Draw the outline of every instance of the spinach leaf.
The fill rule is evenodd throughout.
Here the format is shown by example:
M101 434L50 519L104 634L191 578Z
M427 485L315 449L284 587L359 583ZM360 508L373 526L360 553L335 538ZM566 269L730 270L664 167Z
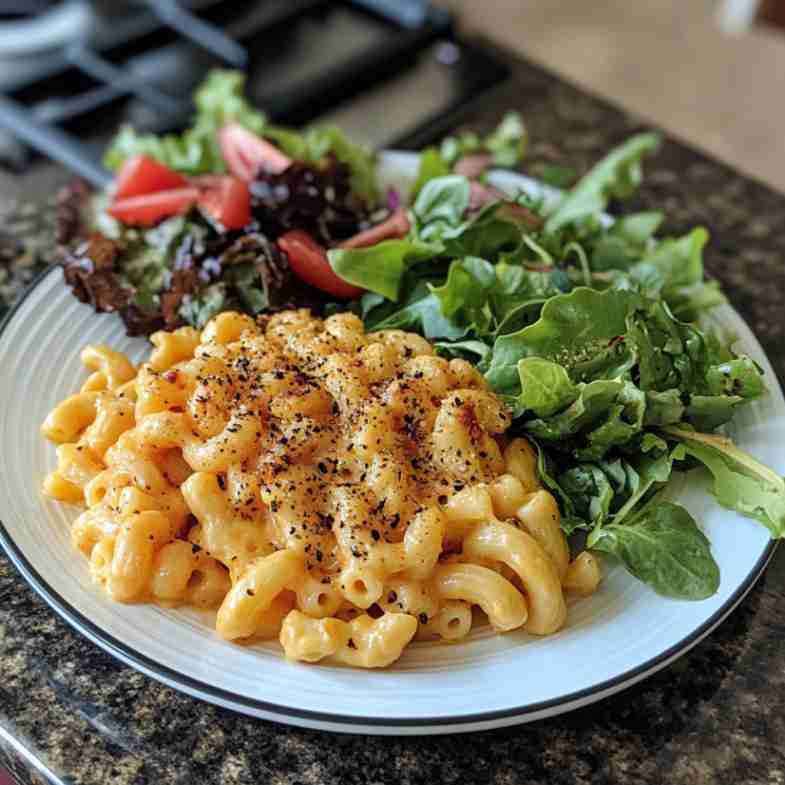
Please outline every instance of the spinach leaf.
M390 311L386 309L377 314L374 310L365 318L366 329L370 331L388 329L412 330L420 333L430 340L440 339L459 340L467 335L469 328L459 326L442 314L440 300L430 292L427 282L419 281L399 307Z
M328 258L334 272L344 280L368 290L379 294L392 301L398 301L403 276L408 267L414 263L433 258L441 252L441 245L408 239L389 239L369 247L348 249L335 248L328 251Z
M648 133L635 135L611 152L588 172L565 197L546 221L545 231L549 233L555 232L567 225L582 221L587 218L598 216L607 206L608 201L611 197L622 198L629 196L639 185L642 177L641 161L643 156L656 150L659 144L659 137L655 134Z
M687 510L678 505L654 499L624 524L613 524L597 527L589 536L587 544L589 548L609 553L617 557L630 573L662 595L682 599L699 600L712 596L718 590L720 579L719 568L711 553L709 542Z
M491 348L488 344L480 340L468 339L450 342L441 341L434 344L438 354L449 357L454 357L472 360L479 368L490 354Z
M785 537L785 480L775 472L738 447L728 438L719 434L700 433L673 426L661 429L667 438L679 442L674 454L678 460L689 456L697 460L707 468L714 479L713 494L723 506L737 511L764 524L775 538Z
M528 357L519 361L518 370L521 388L521 392L515 402L514 411L518 417L529 410L539 417L547 417L570 405L578 395L578 390L563 366L539 357Z
M419 193L412 208L412 212L416 222L417 236L424 241L431 241L439 239L445 230L456 227L462 223L464 214L469 206L470 194L470 185L467 178L459 175L450 175L429 180Z

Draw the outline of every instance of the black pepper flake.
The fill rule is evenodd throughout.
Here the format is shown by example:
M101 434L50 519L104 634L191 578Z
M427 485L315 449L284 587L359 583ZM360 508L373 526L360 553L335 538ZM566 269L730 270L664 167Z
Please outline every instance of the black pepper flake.
M251 597L255 596L255 592L251 589L249 587L246 591L247 596Z
M374 529L372 530L371 531L371 536L373 540L378 542L379 541L381 536L379 531L375 529Z
M191 543L192 553L195 554L201 551L201 546L195 543Z
M348 641L347 646L351 649L357 649L357 647L354 641L350 638Z
M420 623L424 625L426 625L427 624L429 619L427 614L423 612L421 612L418 617Z

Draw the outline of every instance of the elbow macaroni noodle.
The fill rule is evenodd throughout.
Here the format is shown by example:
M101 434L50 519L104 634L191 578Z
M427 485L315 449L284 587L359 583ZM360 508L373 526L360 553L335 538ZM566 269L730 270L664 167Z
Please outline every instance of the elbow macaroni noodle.
M499 633L520 628L541 636L557 631L566 620L565 590L584 596L595 591L601 576L596 558L584 552L571 562L554 497L539 485L535 452L525 439L504 440L510 416L476 370L464 360L444 360L419 336L396 330L365 334L359 318L347 313L321 320L300 309L255 320L236 313L220 313L201 332L189 327L153 334L151 358L137 370L125 356L105 346L87 346L81 356L91 374L79 392L60 403L43 422L42 433L57 445L58 466L43 482L46 495L87 507L72 525L72 542L89 560L92 577L116 600L217 608L216 632L226 640L278 638L288 657L311 663L325 658L356 667L384 667L395 661L413 638L457 641L469 635L476 606Z

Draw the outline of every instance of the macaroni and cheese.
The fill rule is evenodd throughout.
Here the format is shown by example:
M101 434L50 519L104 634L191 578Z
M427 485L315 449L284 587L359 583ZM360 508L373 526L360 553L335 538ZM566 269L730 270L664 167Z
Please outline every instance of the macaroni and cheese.
M557 631L566 620L565 591L590 594L601 579L597 560L585 552L571 562L555 499L538 482L535 453L525 439L504 440L510 414L469 362L440 358L424 338L397 330L365 334L361 321L350 313L318 320L302 309L257 319L235 313L218 314L201 332L189 327L152 335L153 354L138 368L107 346L88 346L81 358L92 373L78 393L56 406L41 428L45 436L58 444L58 466L43 483L47 495L86 507L73 524L72 542L89 560L92 576L115 600L217 608L216 630L226 640L278 638L288 657L309 662L325 659L361 667L383 667L395 661L414 637L457 641L469 634L477 607L499 632L521 628L541 636Z

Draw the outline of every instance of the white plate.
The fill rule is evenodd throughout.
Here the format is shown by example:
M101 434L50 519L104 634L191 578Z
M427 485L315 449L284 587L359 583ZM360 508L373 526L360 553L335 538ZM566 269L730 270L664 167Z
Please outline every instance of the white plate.
M375 672L287 663L276 642L237 647L214 636L210 614L113 603L90 582L86 560L72 548L67 530L76 510L42 498L39 489L42 478L55 464L54 449L39 436L38 427L54 403L72 393L86 375L79 363L79 350L87 342L107 342L140 362L149 350L144 340L127 338L117 316L97 315L73 298L56 270L43 277L11 314L0 330L0 399L3 409L0 425L0 539L23 576L65 620L112 655L156 679L199 698L258 717L318 729L384 734L442 733L493 728L550 716L596 701L638 681L669 663L707 635L740 601L763 570L773 551L765 528L717 506L693 478L679 482L674 495L687 506L709 536L722 576L718 594L702 602L676 602L657 596L618 567L610 567L597 595L571 605L566 628L554 636L538 640L521 632L496 637L488 628L475 630L468 641L454 645L414 643L393 668ZM741 445L781 473L785 470L785 403L773 371L749 329L731 307L722 307L715 318L739 337L739 346L764 367L771 396L740 411L732 432ZM416 158L397 153L384 156L382 170L386 179L403 185L416 169ZM500 186L538 188L528 179L501 173L496 181Z

